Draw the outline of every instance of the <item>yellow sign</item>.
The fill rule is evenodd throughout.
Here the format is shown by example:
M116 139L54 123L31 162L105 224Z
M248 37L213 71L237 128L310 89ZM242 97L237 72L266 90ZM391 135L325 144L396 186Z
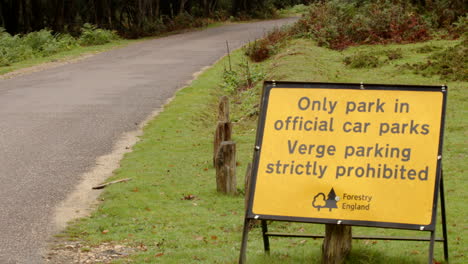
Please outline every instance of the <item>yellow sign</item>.
M262 119L263 130L257 140L260 148L258 156L252 207L252 215L281 216L304 218L379 222L416 225L430 225L432 221L437 172L444 96L442 92L409 90L349 89L272 87L266 95Z

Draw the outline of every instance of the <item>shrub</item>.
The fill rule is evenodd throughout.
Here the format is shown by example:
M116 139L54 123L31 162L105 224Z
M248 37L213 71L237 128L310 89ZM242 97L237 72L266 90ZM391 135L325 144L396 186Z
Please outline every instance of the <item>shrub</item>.
M420 1L426 4L419 6L420 11L424 14L427 21L435 28L446 28L450 30L454 23L456 23L461 18L466 17L466 1L462 0L438 0L434 1Z
M237 72L232 70L225 70L223 73L223 82L221 86L224 91L228 93L234 93L237 89L239 86L240 80Z
M56 37L60 50L68 50L73 49L73 48L78 46L78 44L77 39L72 36L69 34L57 34Z
M287 39L290 35L289 30L285 29L276 28L271 31L263 38L247 46L245 53L251 60L255 62L259 62L263 61L267 59L276 53L279 47L283 41Z
M352 2L341 0L333 0L325 2L319 2L312 5L308 15L298 21L292 30L295 35L311 37L317 41L318 45L340 50L352 45L365 44L371 44L395 42L399 43L404 42L412 42L426 40L429 38L428 28L421 16L417 14L411 6L403 1L391 1L387 0L373 1L366 1L359 4Z
M269 42L263 39L262 39L258 41L254 41L254 43L253 44L249 44L246 50L245 55L247 55L252 61L256 62L260 62L265 60L271 56L273 52L273 48L269 43Z
M44 29L36 32L32 32L22 36L18 35L12 36L2 28L0 28L0 66L7 66L11 64L36 57L44 57L66 50L70 50L78 45L77 40L69 34L52 34L52 30Z
M381 63L378 57L374 55L368 54L361 52L359 52L355 54L350 56L345 57L343 61L345 65L349 66L352 68L375 68L382 64Z
M441 49L441 47L432 45L425 45L423 46L415 49L415 51L418 53L430 53Z
M387 60L395 60L403 58L403 53L401 49L399 47L398 49L388 50L384 52L385 56L389 59Z
M428 76L439 75L442 80L457 81L468 81L468 39L464 37L464 40L459 44L453 47L448 48L440 52L438 52L430 56L426 62L412 65L407 64L402 67L410 69L415 73Z
M12 36L6 32L3 28L0 28L0 66L7 66L19 61L27 59L34 57L34 51L30 46L24 45L22 40L19 35Z
M44 29L39 31L30 33L22 37L22 45L28 46L32 49L36 56L49 56L58 52L65 50L69 50L77 45L76 40L68 34L58 34L54 36L50 30Z
M246 61L238 64L235 70L225 70L223 73L223 82L221 86L223 90L229 93L233 93L244 90L247 90L253 87L257 82L262 81L265 77L265 73L261 69L259 65L254 65L250 64Z
M79 44L84 46L95 45L100 45L108 43L119 38L117 34L113 31L102 29L100 29L93 25L88 23L85 23L82 28L82 33L78 40Z
M460 16L457 21L453 23L452 28L451 26L450 31L454 37L459 37L468 34L468 15L464 15L466 16Z
M171 26L170 30L180 30L182 29L195 27L195 18L186 12L184 12L174 17L170 24L171 24Z
M388 49L380 51L375 51L370 53L366 52L359 51L351 55L344 58L343 61L344 64L352 68L375 68L384 65L390 61L397 60L403 58L403 53L402 49L398 48L396 49Z
M33 32L29 33L21 38L24 45L31 47L34 51L39 52L43 51L45 46L48 44L52 44L56 41L50 30L44 29L41 30L36 32Z

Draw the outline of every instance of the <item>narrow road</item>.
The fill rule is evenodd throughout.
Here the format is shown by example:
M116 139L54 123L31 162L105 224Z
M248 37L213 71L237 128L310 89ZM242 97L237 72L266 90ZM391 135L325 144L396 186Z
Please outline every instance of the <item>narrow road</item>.
M58 204L66 198L78 183L82 175L97 163L95 159L112 151L113 146L123 133L137 129L136 125L142 122L188 81L192 79L192 74L212 64L226 53L226 39L232 48L236 48L263 35L270 28L293 22L295 18L272 21L231 25L146 41L100 54L82 61L6 80L0 80L0 264L16 263L25 264L43 263L42 251L46 245L46 240L54 230L54 211Z

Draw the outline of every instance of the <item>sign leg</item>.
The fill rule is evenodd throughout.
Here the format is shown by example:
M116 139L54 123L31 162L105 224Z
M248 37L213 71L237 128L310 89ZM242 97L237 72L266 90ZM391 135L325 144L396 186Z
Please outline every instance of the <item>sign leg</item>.
M261 220L262 232L264 245L264 249L266 253L269 253L270 251L269 238L267 234L268 230L268 228L266 220Z
M435 231L431 231L430 241L429 250L429 255L428 264L432 264L433 263L434 253L435 236Z
M443 175L443 171L441 172L440 187L440 194L441 204L442 228L443 234L444 258L447 263L449 262L448 240L447 233L447 225L446 218L445 201L444 186Z
M239 260L239 264L245 264L246 262L246 253L248 240L249 224L249 219L247 218L245 218L243 231L241 247L240 255Z

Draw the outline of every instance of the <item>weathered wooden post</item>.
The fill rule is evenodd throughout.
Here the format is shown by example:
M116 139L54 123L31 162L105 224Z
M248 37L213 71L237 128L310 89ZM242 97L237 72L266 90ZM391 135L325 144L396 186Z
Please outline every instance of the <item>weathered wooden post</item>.
M218 121L214 138L213 160L213 164L215 165L215 161L220 144L224 141L230 141L232 133L232 124L229 117L229 100L227 96L222 96L219 103L218 110Z
M229 114L230 116L229 100L227 96L222 96L220 99L220 101L218 107L218 121L220 121L229 122L230 120Z
M218 122L214 138L213 161L216 172L217 191L229 194L237 194L236 165L236 142L231 141L232 129L232 124L229 117L229 101L227 96L221 96L218 108Z
M236 168L236 143L232 141L224 141L220 144L215 161L216 175L217 191L220 192L230 194L237 194Z
M352 245L352 231L351 226L348 226L336 224L325 224L325 236L322 247L322 264L340 264L344 263L347 256L350 253Z

